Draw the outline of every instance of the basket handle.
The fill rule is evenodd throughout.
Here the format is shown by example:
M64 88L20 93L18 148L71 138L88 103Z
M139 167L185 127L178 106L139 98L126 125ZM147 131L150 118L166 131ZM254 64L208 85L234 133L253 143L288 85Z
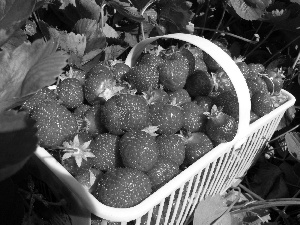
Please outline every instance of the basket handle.
M204 38L195 35L180 33L175 33L162 36L158 36L145 39L134 46L129 53L125 61L126 64L131 67L135 64L138 58L147 45L156 40L160 38L169 38L181 40L192 44L198 47L203 50L211 56L224 70L228 75L234 87L237 94L239 105L239 119L238 130L236 135L232 142L238 141L243 138L243 134L245 135L249 127L250 121L250 112L251 106L249 90L244 77L236 64L227 53L226 53L219 47L210 41Z

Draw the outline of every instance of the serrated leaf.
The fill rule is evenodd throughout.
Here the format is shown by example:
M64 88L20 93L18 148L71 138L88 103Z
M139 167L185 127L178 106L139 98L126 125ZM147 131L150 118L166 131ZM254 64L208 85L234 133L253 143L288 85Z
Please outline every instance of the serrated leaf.
M138 12L138 9L132 6L131 5L128 1L116 0L112 0L108 2L109 5L117 10L120 14L129 19L136 22L141 22L145 20L143 16Z
M287 146L288 150L293 157L299 161L300 161L300 136L299 132L290 132L285 135L285 139Z
M3 180L12 175L20 169L21 169L26 162L36 149L38 140L36 134L37 129L36 129L34 121L28 118L28 115L24 112L8 111L0 113L0 144L1 142L0 151L0 181Z
M0 53L0 112L8 108L12 104L18 101L22 97L28 94L35 92L43 87L53 84L62 71L62 68L66 66L67 55L61 51L56 51L58 45L52 41L45 42L40 39L30 43L24 43L12 51L5 50Z
M77 34L70 32L71 33L67 33L60 35L59 44L60 48L68 52L74 53L76 55L80 57L82 57L84 54L86 47L86 37L85 35Z
M14 33L5 44L1 46L1 49L4 50L4 49L8 51L12 51L16 48L22 44L27 41L27 37L23 30L20 29L14 32Z
M253 210L236 214L232 214L233 220L237 222L236 224L240 224L255 225L260 225L269 222L271 219L268 209L256 209L254 210Z
M34 0L2 0L0 6L0 46L1 46L13 35L15 31L19 30L23 24L26 19L30 16L33 11L34 10L36 1Z
M249 21L253 20L257 20L261 18L264 13L260 8L256 8L250 7L250 6L246 4L244 0L230 0L230 3L233 8L238 15L242 18Z
M195 208L193 224L196 225L205 225L210 224L222 215L227 209L228 208L225 199L220 195L218 194L214 196L209 196L204 200L200 201L196 209Z
M113 46L109 46L105 48L105 60L114 60L122 54L125 50L125 48L119 45L111 45Z
M294 3L300 4L300 0L289 0Z
M100 25L96 20L88 19L84 18L86 19L81 19L76 23L74 28L76 32L85 36L86 38L86 46L85 53L89 53L91 51L98 49L104 49L106 45L106 39L105 35L104 30L102 30Z
M115 29L110 26L106 23L103 28L103 33L104 33L106 37L111 38L118 38L119 36L119 35L115 30Z
M61 4L59 8L60 9L64 9L69 5L73 5L75 8L76 6L75 0L58 0L62 3Z

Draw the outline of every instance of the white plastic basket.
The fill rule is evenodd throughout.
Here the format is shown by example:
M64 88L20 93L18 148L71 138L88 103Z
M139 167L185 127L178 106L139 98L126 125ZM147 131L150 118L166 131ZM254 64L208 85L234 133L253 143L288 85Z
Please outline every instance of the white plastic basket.
M251 165L254 159L264 145L271 137L276 129L279 122L285 111L295 103L295 98L283 89L283 93L288 97L288 101L267 115L259 119L250 125L250 113L251 103L248 88L245 80L239 69L232 59L220 48L208 40L197 36L179 33L156 37L146 39L133 47L126 60L126 64L130 66L134 65L138 57L148 44L160 38L172 38L188 42L200 48L214 58L221 66L229 76L233 84L237 94L239 103L239 123L236 137L230 142L221 144L216 147L150 196L139 204L131 208L115 208L109 207L101 203L78 183L45 149L38 148L35 155L48 166L59 179L80 199L90 212L97 216L109 221L120 222L124 225L131 221L137 224L153 224L151 220L151 215L155 210L158 224L162 215L164 218L164 224L184 224L187 219L191 216L198 202L207 197L218 193L222 194L231 186L239 182ZM148 219L142 218L146 213Z

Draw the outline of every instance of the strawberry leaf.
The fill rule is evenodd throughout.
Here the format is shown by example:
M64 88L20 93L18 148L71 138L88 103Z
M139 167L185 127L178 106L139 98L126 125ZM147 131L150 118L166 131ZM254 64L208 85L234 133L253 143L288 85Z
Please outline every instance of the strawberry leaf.
M242 18L246 20L257 20L261 18L264 13L264 12L262 9L254 7L252 7L247 4L246 4L244 0L230 0L230 4L238 15Z
M99 23L95 20L84 18L86 19L81 19L76 23L74 28L76 32L86 37L86 46L85 53L89 53L91 51L98 49L104 49L106 45L106 39L102 29L99 27L101 27Z
M0 152L0 181L5 179L13 174L23 167L23 166L32 154L36 149L38 140L36 134L37 129L36 129L34 121L28 118L27 113L23 112L18 113L14 111L8 111L0 113L0 141L1 145Z
M196 209L195 208L193 224L196 225L203 225L210 224L221 216L227 209L228 208L225 200L220 194L213 196L214 197L209 196L204 200L199 202L199 203Z
M81 57L83 56L86 48L86 35L76 34L72 32L71 33L67 33L63 34L60 35L60 40L59 44L60 48L70 53L73 53L78 56Z
M131 0L131 2L135 8L137 8L140 12L147 4L149 5L156 0Z
M130 5L129 1L123 0L112 0L108 2L109 5L117 10L120 14L129 19L136 22L140 22L144 21L144 17L139 13L137 8Z
M34 10L36 1L34 0L2 0L0 6L0 46L1 46L13 35L15 31L19 30L24 23L25 20L30 16L33 11Z
M103 28L103 33L104 33L106 37L111 38L118 38L119 36L119 35L115 30L115 29L110 26L106 23Z
M52 41L46 42L46 44L42 39L34 41L33 43L24 43L12 51L5 50L0 53L0 112L6 109L26 95L35 92L41 88L50 85L54 83L56 78L60 75L62 69L66 64L67 55L61 51L56 51L57 44Z
M69 5L73 5L75 8L76 6L75 0L58 0L62 3L61 4L59 8L60 9L64 9Z
M290 132L285 135L285 139L287 146L288 150L293 157L299 161L300 161L300 134L297 132Z

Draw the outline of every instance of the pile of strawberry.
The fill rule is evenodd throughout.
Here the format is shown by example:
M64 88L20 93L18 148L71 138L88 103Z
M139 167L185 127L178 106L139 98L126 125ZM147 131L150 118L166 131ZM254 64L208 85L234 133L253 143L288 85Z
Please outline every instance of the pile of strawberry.
M32 118L37 121L39 144L50 152L65 168L101 202L106 205L119 208L131 207L138 204L220 143L231 141L236 135L239 115L237 95L228 76L211 57L196 47L187 45L177 48L173 47L159 52L142 54L134 67L130 68L122 62L115 62L110 65L100 63L86 73L71 69L64 78L60 78L54 89L44 87L22 105L21 110L26 110ZM236 62L245 78L249 87L252 105L251 114L251 122L271 112L278 104L278 95L282 99L281 90L283 82L282 72L276 69L267 70L260 64L247 64L238 58ZM214 42L229 54L231 53L219 42Z

